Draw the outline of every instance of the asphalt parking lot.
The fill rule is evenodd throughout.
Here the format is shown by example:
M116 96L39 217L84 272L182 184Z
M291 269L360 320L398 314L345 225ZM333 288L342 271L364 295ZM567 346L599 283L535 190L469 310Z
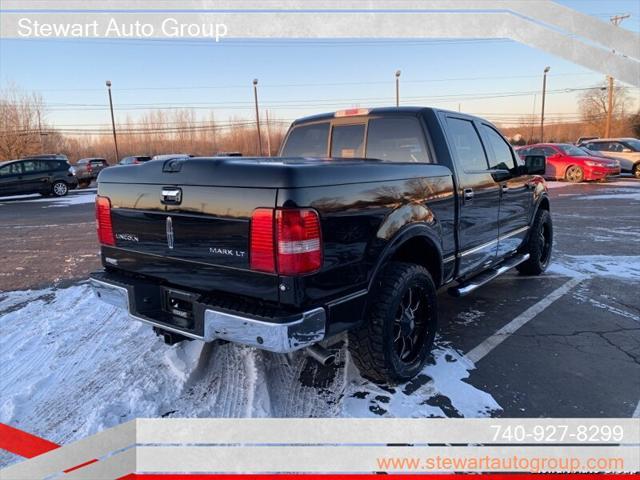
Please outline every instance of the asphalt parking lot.
M359 377L343 348L344 338L332 343L340 354L336 367L321 367L300 355L291 359L232 345L206 347L194 342L167 348L144 325L134 325L120 312L97 306L84 282L89 271L99 268L93 218L93 191L75 191L65 199L18 198L0 200L0 235L3 247L0 257L0 314L4 340L0 339L3 355L11 351L4 365L23 362L6 380L7 396L0 408L0 421L17 425L56 441L69 441L138 416L434 416L571 417L629 417L640 414L640 181L624 178L601 184L550 183L555 239L553 266L542 277L524 277L511 272L461 300L440 294L441 326L433 361L413 382L393 388L376 386ZM27 332L29 325L41 332L51 353L38 355L38 365L46 364L45 374L24 362L36 348ZM37 402L33 408L19 407L20 402Z

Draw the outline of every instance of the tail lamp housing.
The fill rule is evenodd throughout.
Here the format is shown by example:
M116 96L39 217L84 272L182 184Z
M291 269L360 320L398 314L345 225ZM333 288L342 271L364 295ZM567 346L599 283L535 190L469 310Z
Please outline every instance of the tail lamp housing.
M104 245L115 246L115 241L112 224L111 213L111 203L109 197L96 196L96 216L97 232L99 243Z
M285 275L297 275L313 273L322 267L322 242L319 215L314 209L281 209L259 208L253 212L251 221L250 250L250 266L254 270Z

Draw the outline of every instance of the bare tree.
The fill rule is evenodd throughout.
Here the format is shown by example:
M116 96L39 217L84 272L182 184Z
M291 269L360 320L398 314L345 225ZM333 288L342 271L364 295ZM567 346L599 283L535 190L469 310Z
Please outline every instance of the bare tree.
M598 132L604 134L607 115L608 113L608 92L606 83L604 83L584 91L580 98L579 104L583 120ZM630 97L626 87L614 83L612 118L612 132L617 132L624 128L625 117L630 103Z
M40 95L35 93L27 93L13 88L0 91L0 160L5 160L23 157L23 156L40 152L44 147L43 133L47 132L47 127L44 123L44 104Z

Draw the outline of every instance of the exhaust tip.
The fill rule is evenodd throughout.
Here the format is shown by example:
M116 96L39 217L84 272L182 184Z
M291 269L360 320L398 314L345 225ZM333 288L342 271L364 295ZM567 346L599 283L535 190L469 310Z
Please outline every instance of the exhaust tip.
M305 353L310 357L319 363L324 366L331 366L335 365L336 361L336 355L330 352L324 348L317 344L315 344L305 349Z

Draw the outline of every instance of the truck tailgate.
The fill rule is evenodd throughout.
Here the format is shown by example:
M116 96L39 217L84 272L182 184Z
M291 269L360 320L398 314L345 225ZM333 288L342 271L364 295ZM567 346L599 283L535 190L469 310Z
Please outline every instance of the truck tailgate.
M162 279L167 283L191 289L237 293L241 291L270 300L278 300L277 275L254 272L249 269L250 216L256 207L275 207L277 188L266 188L207 186L182 184L180 172L151 175L158 183L124 183L123 170L144 168L145 166L115 167L111 170L122 170L111 176L108 169L101 174L97 195L109 198L111 205L111 219L116 246L103 246L103 263L109 267ZM180 199L168 198L164 194L177 192Z

